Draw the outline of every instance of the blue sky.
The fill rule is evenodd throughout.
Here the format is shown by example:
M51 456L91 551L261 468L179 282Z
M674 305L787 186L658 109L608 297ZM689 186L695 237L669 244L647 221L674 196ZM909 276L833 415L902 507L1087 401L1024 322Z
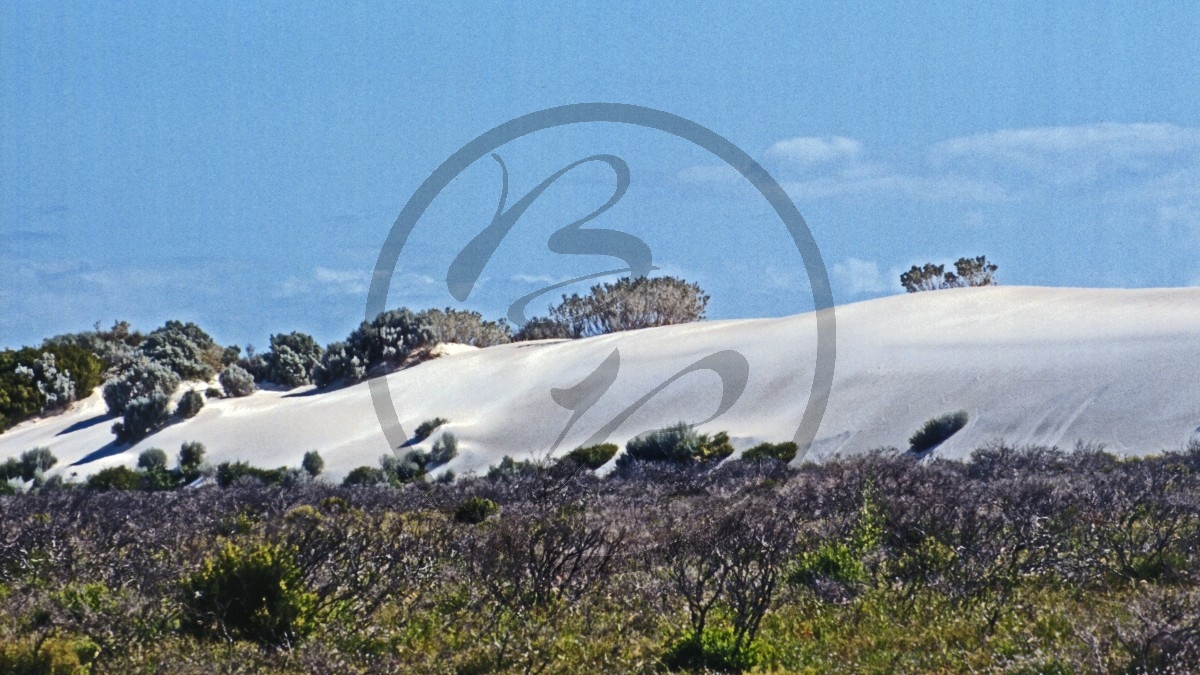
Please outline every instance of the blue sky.
M147 330L171 318L197 321L222 342L264 346L270 333L304 329L323 342L341 338L362 318L368 280L385 235L408 197L439 163L477 135L515 116L556 105L593 101L633 103L677 113L718 132L754 156L788 189L819 243L839 303L899 292L897 274L913 263L983 254L998 263L1004 284L1107 287L1200 285L1200 9L1183 3L993 3L971 8L951 3L784 6L703 4L683 9L614 3L578 8L466 4L407 8L388 3L271 4L211 3L182 7L164 3L4 3L0 13L0 347L35 343L45 336L124 318ZM711 293L713 318L782 315L812 307L800 258L760 196L705 151L648 130L597 124L537 133L500 149L512 180L510 202L562 167L594 153L616 154L629 162L632 179L627 197L594 223L645 238L663 271L699 281ZM584 166L553 187L517 225L464 305L451 299L444 281L448 261L488 222L499 198L499 167L488 159L474 164L437 199L402 253L389 305L463 306L501 317L512 299L552 282L615 267L606 258L558 256L545 249L548 234L606 200L612 189L611 170Z

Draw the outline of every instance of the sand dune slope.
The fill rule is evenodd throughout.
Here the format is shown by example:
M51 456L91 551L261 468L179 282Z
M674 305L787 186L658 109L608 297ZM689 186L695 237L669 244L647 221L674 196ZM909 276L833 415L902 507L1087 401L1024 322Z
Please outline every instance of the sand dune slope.
M1200 288L1121 290L996 287L894 296L837 308L837 369L827 411L809 458L857 452L888 445L906 447L908 436L927 419L945 412L967 410L971 419L963 430L933 452L956 458L991 440L1071 446L1078 440L1101 442L1121 453L1146 453L1182 447L1200 428ZM444 416L460 442L460 455L447 467L459 474L482 470L507 454L517 457L546 454L573 414L552 399L550 390L575 386L618 350L621 366L611 386L576 422L558 452L573 448L672 375L710 353L732 349L745 356L750 368L745 390L734 406L702 429L729 431L739 450L761 440L792 439L807 403L816 345L813 314L774 319L717 321L630 332L577 341L522 343L480 350L459 347L446 356L388 376L394 405L407 431L429 417ZM357 465L373 464L388 450L365 383L333 391L261 391L247 398L210 401L196 418L172 425L132 447L115 445L99 393L55 417L26 422L0 435L0 460L37 446L49 446L60 461L58 470L83 476L107 466L134 463L141 449L160 446L173 456L182 441L201 440L213 462L243 459L262 466L297 465L305 450L319 450L335 478ZM644 404L609 436L618 444L643 431L682 420L699 421L716 411L722 391L717 374L703 370L683 376Z

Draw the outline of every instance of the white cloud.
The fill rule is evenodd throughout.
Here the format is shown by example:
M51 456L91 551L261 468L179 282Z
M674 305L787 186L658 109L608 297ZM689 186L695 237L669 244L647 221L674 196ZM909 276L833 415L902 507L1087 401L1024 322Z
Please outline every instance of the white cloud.
M372 272L364 270L339 270L319 266L314 268L310 277L289 277L278 283L273 296L285 298L314 293L324 295L365 295L369 288Z
M832 266L835 279L850 296L856 296L887 291L889 287L875 262L850 257Z
M827 137L797 137L776 142L765 152L768 157L783 158L807 166L812 166L843 161L853 161L863 153L863 143L853 139L839 136L829 136Z
M516 274L512 276L513 280L521 283L532 284L553 284L566 279L556 279L548 275L538 275Z
M863 175L850 173L816 178L811 180L784 182L783 187L793 199L808 200L844 196L868 196L895 197L931 201L953 201L998 202L1007 200L1011 197L1002 186L993 182L954 175L924 176L899 173L885 173L874 175Z
M1011 129L951 139L934 144L929 150L932 160L941 163L981 162L1001 165L1036 173L1059 184L1092 181L1120 171L1157 172L1165 161L1194 157L1200 150L1200 129L1157 123L1120 124L1102 123L1088 125Z

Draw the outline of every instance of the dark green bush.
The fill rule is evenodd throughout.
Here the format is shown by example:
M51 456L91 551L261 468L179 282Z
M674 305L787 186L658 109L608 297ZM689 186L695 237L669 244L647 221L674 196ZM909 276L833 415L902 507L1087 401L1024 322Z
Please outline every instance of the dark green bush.
M317 622L316 595L306 589L293 549L279 544L261 543L243 547L228 542L217 556L206 561L200 570L183 580L181 598L186 609L186 626L191 632L204 637L247 640L266 646L290 646L300 641L314 629Z
M506 454L498 465L489 467L486 477L489 479L495 479L522 475L538 472L538 466L533 462L526 460L518 461Z
M0 482L4 482L9 480L22 478L22 464L17 458L9 458L0 464Z
M456 521L469 524L478 524L500 511L499 506L492 500L478 496L472 496L458 505L455 510L454 517Z
M189 390L182 395L177 404L176 409L176 414L185 419L189 419L195 417L204 406L204 396L195 390Z
M515 342L554 339L572 339L577 337L570 325L556 320L544 317L536 317L531 319L519 330L515 333L512 339Z
M117 376L106 383L103 388L103 394L109 413L113 415L123 415L131 403L137 399L148 399L156 394L164 399L163 406L167 405L165 399L171 396L180 383L179 376L167 366L148 359L142 355L125 365Z
M193 474L199 471L203 463L206 450L205 446L199 442L182 442L178 459L180 470L186 474Z
M142 489L143 474L123 466L115 466L103 469L90 476L87 480L86 484L89 489L99 491L120 490L129 491Z
M707 629L699 640L695 636L689 635L673 643L662 657L663 665L674 671L725 672L738 673L752 669L758 661L757 651L754 646L739 648L732 632L726 629Z
M618 445L609 443L583 447L578 447L563 457L561 461L573 461L592 470L596 470L608 462L619 450Z
M27 481L33 480L57 464L57 459L47 447L39 447L23 452L19 460L22 480Z
M788 441L779 443L773 443L765 442L746 450L741 456L744 461L758 461L772 459L790 463L795 457L799 447L794 442Z
M220 349L209 335L192 322L185 324L178 321L168 321L163 327L151 332L140 346L140 351L148 358L169 368L182 379L191 380L208 380L215 373L215 366L220 364Z
M266 358L267 364L265 379L290 388L311 384L314 369L320 364L323 350L310 335L298 331L286 334L270 335L271 348Z
M446 464L458 455L458 445L456 436L449 432L444 432L433 445L428 457L426 468L431 469Z
M413 444L422 442L431 436L434 431L441 426L448 423L449 420L439 417L433 419L424 421L414 430L413 439Z
M313 370L313 382L321 387L326 387L337 382L356 383L366 379L367 373L367 363L357 355L353 353L347 343L339 341L328 345L321 358L320 364Z
M253 478L265 484L280 484L284 481L288 472L286 466L275 469L265 469L253 466L244 461L232 462L224 462L218 465L216 471L217 484L221 487L229 487L242 478Z
M144 438L160 428L166 425L170 418L168 395L155 391L145 396L135 398L127 403L124 410L122 421L113 425L113 432L120 439L124 441L136 441Z
M422 478L426 473L430 463L430 456L422 450L410 450L402 458L398 458L393 454L385 454L380 457L380 465L388 481L397 485L412 482Z
M387 483L388 479L383 469L369 466L360 466L350 471L344 479L342 485L347 487L361 485L377 485Z
M921 452L933 448L947 440L966 425L968 421L968 413L964 411L952 412L926 421L923 426L910 437L910 451L915 452Z
M321 474L324 468L325 464L323 459L318 452L314 450L305 453L302 460L301 467L310 477L316 477Z
M138 458L137 465L139 469L150 472L166 472L168 464L168 458L165 452L158 448L151 448L141 452Z

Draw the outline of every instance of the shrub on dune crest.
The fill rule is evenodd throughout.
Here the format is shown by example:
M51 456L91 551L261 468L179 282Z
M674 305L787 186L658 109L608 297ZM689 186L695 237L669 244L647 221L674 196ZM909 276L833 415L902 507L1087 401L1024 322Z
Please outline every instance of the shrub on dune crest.
M322 349L311 336L300 332L270 336L271 349L266 358L267 363L265 379L289 388L311 384L314 371L321 362Z
M257 389L254 378L248 371L236 364L232 364L223 371L218 379L226 395L232 397L244 397L254 393Z
M923 426L910 437L910 451L915 452L922 452L933 448L947 440L965 426L969 417L967 412L963 411L953 412L926 421Z
M181 382L179 376L168 367L143 356L130 362L111 380L103 387L103 394L109 413L115 415L124 414L130 403L139 398L148 398L155 394L168 399Z

